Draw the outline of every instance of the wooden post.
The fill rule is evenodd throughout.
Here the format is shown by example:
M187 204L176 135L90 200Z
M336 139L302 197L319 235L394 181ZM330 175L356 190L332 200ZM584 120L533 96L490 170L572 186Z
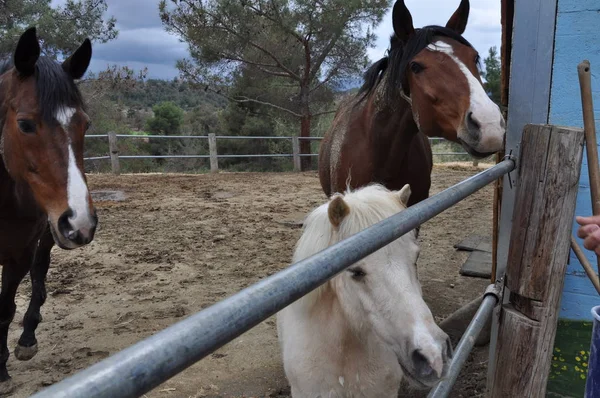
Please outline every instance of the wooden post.
M298 172L301 171L301 167L300 146L300 141L299 137L295 136L292 137L293 159L294 171Z
M208 136L209 149L210 161L210 166L211 172L218 172L218 157L217 146L216 135L213 133L209 133Z
M527 125L524 130L520 155L519 179L514 208L505 284L510 294L508 302L501 307L498 338L495 353L494 375L489 396L494 398L515 397L541 398L546 396L547 381L549 376L561 296L570 248L570 240L583 152L583 130L545 125Z
M117 137L115 132L108 132L109 151L111 162L111 166L113 174L118 175L120 174L119 151L118 148Z

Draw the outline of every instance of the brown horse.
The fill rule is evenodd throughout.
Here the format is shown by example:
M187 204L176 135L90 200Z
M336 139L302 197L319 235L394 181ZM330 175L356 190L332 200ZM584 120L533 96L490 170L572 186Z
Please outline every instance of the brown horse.
M37 352L35 330L41 320L40 309L46 298L45 279L50 260L50 252L55 243L63 249L74 249L92 241L98 220L88 189L83 168L83 144L85 132L90 123L84 109L82 97L74 81L82 77L87 69L92 55L91 42L86 39L80 47L61 64L41 56L35 28L30 28L21 36L11 60L0 63L0 263L3 267L0 300L0 393L7 393L12 388L6 365L9 355L7 344L8 329L15 313L15 294L22 279L29 271L32 282L32 297L23 322L24 328L14 355L21 360L31 359Z
M500 150L503 146L505 123L499 108L485 93L478 70L479 54L462 36L467 24L469 9L469 0L463 0L445 26L428 26L414 30L411 15L402 0L397 0L393 9L393 33L388 55L372 65L365 75L365 82L356 96L342 102L330 129L325 135L320 148L319 167L320 182L326 195L344 191L347 187L356 188L376 181L391 190L399 190L406 184L410 185L413 193L409 206L428 197L431 181L432 153L427 137L442 137L450 141L459 143L474 157L483 158Z

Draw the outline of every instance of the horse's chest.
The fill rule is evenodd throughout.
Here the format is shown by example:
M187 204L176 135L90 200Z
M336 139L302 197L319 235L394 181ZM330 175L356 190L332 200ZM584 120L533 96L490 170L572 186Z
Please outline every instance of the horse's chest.
M38 238L45 227L46 223L45 219L29 220L4 218L0 217L0 265L5 265L16 262L19 262L26 251Z

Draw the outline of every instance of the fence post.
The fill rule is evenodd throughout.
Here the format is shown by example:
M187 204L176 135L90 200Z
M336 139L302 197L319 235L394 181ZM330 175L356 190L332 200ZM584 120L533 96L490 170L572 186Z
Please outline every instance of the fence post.
M500 308L499 329L495 354L494 374L489 396L494 398L507 397L518 397L538 398L545 397L551 363L562 289L570 250L570 240L583 152L583 130L545 125L530 125L525 127L521 146L519 172L508 255L505 285L509 300Z
M293 159L294 171L298 172L301 171L301 167L300 146L300 140L298 136L293 136L292 139Z
M211 172L218 172L218 157L217 146L216 135L213 133L209 133L208 136L209 149L210 159L210 166Z
M119 152L118 148L117 139L116 133L111 131L108 134L109 151L111 162L111 166L113 174L118 175L120 174Z

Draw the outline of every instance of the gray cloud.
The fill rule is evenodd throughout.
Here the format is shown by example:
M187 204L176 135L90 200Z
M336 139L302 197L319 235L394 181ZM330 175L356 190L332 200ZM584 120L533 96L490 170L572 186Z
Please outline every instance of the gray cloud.
M119 32L117 39L107 43L95 43L93 47L93 60L89 70L96 72L103 70L110 65L128 66L136 70L148 67L148 76L154 78L171 79L179 75L175 66L176 60L188 57L187 45L179 41L177 37L168 33L164 29L159 16L157 0L107 0L108 7L107 16L114 16L117 20L117 28Z
M108 0L108 16L115 16L120 33L117 39L107 44L94 44L94 57L90 70L98 72L110 64L125 65L137 69L148 67L150 77L170 79L178 75L175 65L177 60L188 56L187 45L179 41L177 37L165 32L159 17L157 0ZM464 35L484 57L490 46L500 47L501 32L500 5L497 0L471 0L469 23ZM461 0L404 0L412 15L415 27L433 24L444 25L458 6ZM390 9L379 26L374 30L378 37L375 47L368 50L369 57L373 62L382 57L389 46L389 37L393 33ZM54 5L62 0L53 0Z

